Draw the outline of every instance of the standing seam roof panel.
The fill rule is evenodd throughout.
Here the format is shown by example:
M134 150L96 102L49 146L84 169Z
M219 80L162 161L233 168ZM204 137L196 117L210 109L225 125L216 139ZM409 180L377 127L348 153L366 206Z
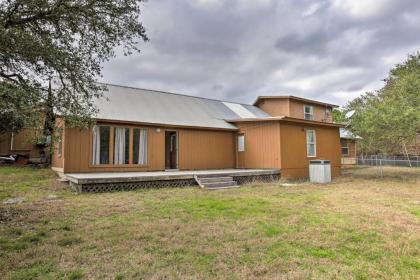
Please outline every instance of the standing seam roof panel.
M126 121L150 123L169 125L200 127L228 129L235 129L235 126L225 121L225 119L240 119L241 117L225 105L222 101L177 94L112 85L107 85L108 91L104 92L104 97L96 100L95 104L100 111L95 117L100 119ZM246 105L235 103L247 110L259 118L269 117L270 116L257 107L250 105Z

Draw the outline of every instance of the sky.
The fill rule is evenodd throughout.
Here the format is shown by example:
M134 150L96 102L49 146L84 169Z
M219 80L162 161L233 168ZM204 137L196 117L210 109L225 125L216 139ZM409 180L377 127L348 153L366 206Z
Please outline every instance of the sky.
M149 0L143 6L140 18L151 41L138 43L142 52L125 57L118 49L115 57L104 65L101 81L110 83L251 104L258 95L293 95L341 105L365 92L380 89L390 69L397 63L403 62L409 53L420 51L420 1L415 0L243 0Z

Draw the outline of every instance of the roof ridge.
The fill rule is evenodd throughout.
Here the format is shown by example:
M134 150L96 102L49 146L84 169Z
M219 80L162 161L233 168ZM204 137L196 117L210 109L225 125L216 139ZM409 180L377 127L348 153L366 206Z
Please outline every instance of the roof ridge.
M255 107L255 105L251 104L242 103L233 101L230 101L218 99L197 96L185 94L159 90L150 89L138 87L123 85L115 84L111 83L97 82L100 84L112 86L127 88L140 90L144 90L149 91L162 93L175 95L189 97L193 98L209 100L214 101L224 102L237 104L242 105Z

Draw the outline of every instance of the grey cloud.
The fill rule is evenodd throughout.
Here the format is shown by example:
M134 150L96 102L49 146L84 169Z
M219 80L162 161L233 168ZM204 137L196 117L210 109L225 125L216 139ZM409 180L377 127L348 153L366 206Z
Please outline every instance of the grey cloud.
M334 1L254 0L199 0L150 0L144 7L142 18L151 41L141 45L142 52L129 57L119 55L104 66L102 80L108 82L249 103L258 95L269 94L292 94L342 104L378 83L394 64L404 59L407 53L417 51L420 46L420 2L412 0L393 1L377 0L377 6L364 6L367 2L346 0L341 2L348 6L338 7Z

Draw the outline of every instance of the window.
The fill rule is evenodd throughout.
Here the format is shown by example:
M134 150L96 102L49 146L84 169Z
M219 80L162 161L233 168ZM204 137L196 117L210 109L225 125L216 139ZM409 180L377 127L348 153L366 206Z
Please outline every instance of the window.
M114 132L114 164L128 164L129 162L129 134L130 130L129 128L119 127L115 127Z
M97 125L93 127L92 134L93 137L92 142L92 164L95 165L107 164L120 165L132 164L145 165L147 164L148 134L148 130L143 128L132 128L115 126L112 130L110 126ZM114 160L110 161L111 152ZM111 146L111 139L113 139L113 146Z
M347 142L346 142L342 144L341 150L342 156L348 156L349 154L349 146Z
M304 105L304 119L307 120L312 120L314 119L313 114L313 106Z
M139 129L135 128L134 130L133 128L133 163L143 165L147 164L147 150L148 144L147 146L148 138L147 129Z
M327 107L325 111L325 118L327 121L331 119L332 113L332 111L330 107Z
M325 111L326 116L329 117L330 116L332 111L330 107L327 107Z
M244 152L245 150L245 136L243 135L238 135L238 152Z
M101 164L109 164L109 156L110 134L110 127L108 126L94 126L93 129L93 152L92 163L96 165Z
M306 130L306 134L307 152L307 156L310 157L316 157L316 138L315 131L313 130Z

